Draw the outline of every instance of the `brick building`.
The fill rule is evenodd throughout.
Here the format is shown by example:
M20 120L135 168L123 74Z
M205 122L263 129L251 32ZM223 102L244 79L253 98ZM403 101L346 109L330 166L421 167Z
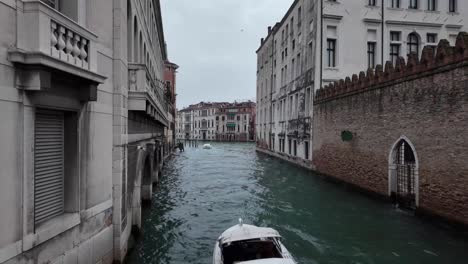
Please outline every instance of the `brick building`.
M176 124L177 120L176 99L176 78L177 70L179 67L178 65L169 61L164 61L164 79L166 86L166 98L167 96L170 103L168 107L168 114L169 124L168 128L167 137L169 145L173 145L176 139Z
M461 33L456 41L456 47L450 46L447 40L440 41L435 52L433 47L424 47L420 61L416 55L410 55L407 64L401 56L394 67L390 61L385 65L385 69L378 65L374 71L363 72L325 87L317 92L314 103L313 164L314 170L357 186L362 189L388 197L392 196L401 205L467 225L468 221L468 142L466 138L468 130L468 33Z

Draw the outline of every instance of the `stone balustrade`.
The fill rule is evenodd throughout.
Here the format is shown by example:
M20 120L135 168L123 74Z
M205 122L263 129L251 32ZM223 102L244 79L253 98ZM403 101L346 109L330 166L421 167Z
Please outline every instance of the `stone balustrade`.
M128 67L129 93L129 110L140 111L146 111L147 114L159 120L164 123L168 121L167 104L164 95L164 83L158 80L154 80L145 64L134 64L130 63Z
M50 55L61 60L65 61L74 65L85 69L89 69L88 57L89 51L89 41L88 39L73 31L65 26L60 24L53 20L50 20L51 29L50 32Z
M18 35L17 49L11 52L14 62L19 62L27 64L41 64L77 75L83 76L84 73L76 72L76 68L69 66L75 66L86 71L97 73L97 53L96 49L97 39L97 35L58 11L40 1L31 0L22 2L23 6L23 11L18 22L18 26L23 34ZM90 76L87 78L91 79L96 76ZM58 61L66 63L67 64L59 63Z

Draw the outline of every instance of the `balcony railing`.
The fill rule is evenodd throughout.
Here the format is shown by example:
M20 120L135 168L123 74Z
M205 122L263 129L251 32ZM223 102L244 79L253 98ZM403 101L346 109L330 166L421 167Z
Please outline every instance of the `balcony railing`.
M105 78L97 73L97 53L96 49L97 35L39 0L35 1L23 1L23 12L19 20L17 46L9 51L9 58L11 62L26 64L40 65L58 70L67 72L73 75L98 83L103 83Z
M138 111L147 111L148 114L164 124L166 124L168 120L168 104L164 95L164 85L162 82L154 80L145 64L129 64L128 68L129 70L129 107L128 105L129 110Z
M311 132L309 132L310 128L310 117L305 117L307 118L300 118L288 121L288 125L287 130L288 130L288 134L295 134L298 136L302 136L307 135Z

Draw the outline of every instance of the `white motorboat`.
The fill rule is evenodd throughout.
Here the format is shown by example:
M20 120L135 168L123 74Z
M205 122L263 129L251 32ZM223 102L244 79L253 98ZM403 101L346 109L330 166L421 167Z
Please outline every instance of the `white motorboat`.
M203 147L203 149L212 149L212 146L209 144L204 144Z
M282 243L280 234L275 230L271 228L266 228L243 224L241 219L239 219L239 224L228 229L218 238L214 249L213 264L297 264L286 248Z

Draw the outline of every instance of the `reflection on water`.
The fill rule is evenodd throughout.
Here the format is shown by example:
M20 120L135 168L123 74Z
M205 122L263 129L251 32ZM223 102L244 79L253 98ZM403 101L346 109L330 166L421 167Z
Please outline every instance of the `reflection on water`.
M468 263L468 242L459 235L453 235L450 231L425 223L408 212L396 210L390 205L370 199L338 185L326 181L310 172L256 152L253 144L215 144L211 150L187 148L185 153L179 153L166 165L160 185L156 188L151 207L143 212L143 236L129 256L128 263L210 263L215 240L227 228L235 224L240 216L245 223L276 228L284 238L285 244L299 263Z

